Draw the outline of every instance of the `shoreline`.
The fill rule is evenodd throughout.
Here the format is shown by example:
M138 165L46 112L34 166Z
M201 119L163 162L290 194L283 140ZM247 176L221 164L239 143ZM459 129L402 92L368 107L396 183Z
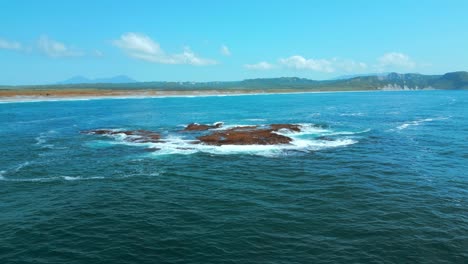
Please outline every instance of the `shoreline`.
M277 90L198 90L176 91L148 90L0 90L0 103L15 103L38 102L69 101L92 100L119 99L135 99L179 97L185 97L189 98L196 97L240 96L259 95L294 94L327 93L341 93L364 92L379 92L408 91L406 90L394 90L390 91L384 90L341 90L329 91L305 90L279 89Z

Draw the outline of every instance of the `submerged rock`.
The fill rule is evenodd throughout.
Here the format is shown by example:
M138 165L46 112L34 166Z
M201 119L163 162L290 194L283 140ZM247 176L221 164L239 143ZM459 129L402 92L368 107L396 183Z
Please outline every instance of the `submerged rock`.
M235 127L230 129L219 131L203 136L197 137L204 144L221 146L222 145L267 145L288 144L293 140L286 136L274 133L281 129L288 129L296 132L300 132L300 126L287 124L274 124L267 128L258 128L257 126L241 127Z
M211 129L220 128L222 127L223 123L219 122L217 123L215 123L212 125L203 124L193 123L190 124L185 127L184 131L203 131Z
M109 136L122 134L128 136L124 138L124 140L129 142L144 143L156 143L161 142L161 136L157 133L152 131L146 130L121 130L101 129L97 129L95 130L83 131L82 133L88 134L99 135L107 135Z
M160 148L155 147L151 147L149 148L145 148L144 151L150 152L154 152L159 151L162 149Z
M319 140L328 141L334 141L336 140L330 137L325 136L321 136L316 138Z

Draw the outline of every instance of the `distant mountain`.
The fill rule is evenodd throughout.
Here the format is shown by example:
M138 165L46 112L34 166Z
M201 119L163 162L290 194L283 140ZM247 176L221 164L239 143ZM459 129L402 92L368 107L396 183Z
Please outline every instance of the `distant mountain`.
M57 82L57 84L73 84L86 83L90 83L91 80L83 76L75 76L73 77L68 79L60 82Z
M86 84L109 83L113 84L120 83L133 83L137 82L137 81L125 75L120 75L109 78L99 78L93 79L87 78L83 76L75 76L71 78L57 83L61 85L66 84Z

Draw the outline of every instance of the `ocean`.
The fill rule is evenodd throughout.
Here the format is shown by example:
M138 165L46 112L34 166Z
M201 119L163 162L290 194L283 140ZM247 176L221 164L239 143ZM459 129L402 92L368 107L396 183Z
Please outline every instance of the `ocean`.
M362 92L121 99L109 99L0 103L0 263L326 263L468 263L468 91L407 91L403 92ZM225 127L274 124L278 123L301 124L302 132L280 131L294 140L290 144L266 146L212 146L192 143L197 133L180 131L193 121L204 125L222 121ZM158 132L165 142L153 143L130 142L124 135L103 136L81 133L92 129L136 130L141 129Z

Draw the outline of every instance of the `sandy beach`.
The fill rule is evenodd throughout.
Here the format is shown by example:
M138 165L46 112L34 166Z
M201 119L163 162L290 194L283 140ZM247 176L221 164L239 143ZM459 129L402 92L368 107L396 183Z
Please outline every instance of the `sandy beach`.
M16 90L0 90L0 102L23 102L46 101L69 100L87 100L91 99L122 98L141 98L164 97L176 97L209 96L223 96L267 94L309 93L351 92L349 91L332 91L285 89L257 90L187 90L183 91L144 90L122 90L100 89L69 89L63 90L51 89L43 90L31 89L25 90L20 89Z

